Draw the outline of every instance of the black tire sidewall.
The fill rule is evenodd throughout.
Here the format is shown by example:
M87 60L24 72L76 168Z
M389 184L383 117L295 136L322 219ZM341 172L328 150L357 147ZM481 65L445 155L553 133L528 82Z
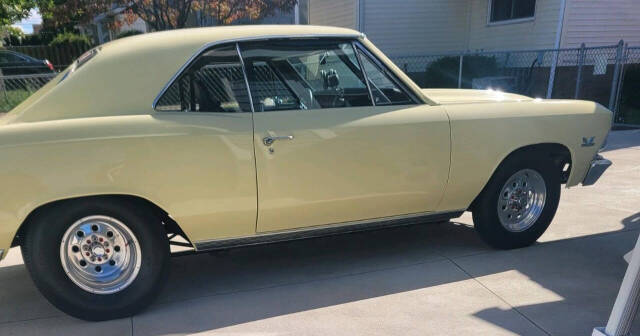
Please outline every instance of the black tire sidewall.
M500 166L483 191L473 210L473 218L476 229L483 239L493 247L504 249L510 249L528 246L534 243L546 230L554 217L559 203L561 186L559 170L551 160L547 160L531 155L531 157L514 157L507 160ZM500 192L507 180L517 172L524 169L530 169L539 173L545 182L546 196L544 208L535 223L527 229L520 232L509 231L502 225L498 216L498 201Z
M61 205L49 210L48 214L37 219L28 227L22 251L25 263L37 287L52 304L70 315L87 320L105 320L128 316L133 314L151 302L167 276L169 255L169 249L164 230L151 212L143 208L127 206L119 202L103 201L99 202L83 201ZM137 277L128 287L117 293L104 295L90 293L77 286L65 273L60 260L60 245L64 234L72 224L82 218L94 215L102 215L112 217L124 223L132 232L139 242L142 258L141 266Z

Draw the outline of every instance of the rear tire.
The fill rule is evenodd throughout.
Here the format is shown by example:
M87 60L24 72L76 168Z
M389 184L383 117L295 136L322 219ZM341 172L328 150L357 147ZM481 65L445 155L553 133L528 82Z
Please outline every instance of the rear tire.
M54 206L27 225L22 251L24 261L37 287L50 302L65 313L84 320L99 321L131 316L150 304L167 279L169 262L169 247L165 231L156 216L146 208L108 199L68 201Z
M525 247L532 244L546 231L554 216L559 203L561 182L560 177L560 170L552 161L534 153L511 156L501 164L475 202L472 211L475 228L483 240L491 246L500 249L511 249Z

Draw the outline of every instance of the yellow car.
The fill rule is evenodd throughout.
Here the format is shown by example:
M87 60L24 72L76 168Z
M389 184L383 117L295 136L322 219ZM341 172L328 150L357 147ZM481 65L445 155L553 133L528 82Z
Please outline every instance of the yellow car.
M504 249L523 247L534 243L550 224L558 205L561 186L592 185L611 163L597 155L611 127L612 113L601 105L588 101L544 100L493 91L465 90L422 90L361 34L349 29L309 26L236 26L151 33L119 40L92 49L0 121L0 257L12 246L20 246L26 266L40 291L58 308L81 319L102 320L132 315L149 304L167 277L170 246L180 236L197 252L391 226L447 220L471 210L477 231L489 245Z

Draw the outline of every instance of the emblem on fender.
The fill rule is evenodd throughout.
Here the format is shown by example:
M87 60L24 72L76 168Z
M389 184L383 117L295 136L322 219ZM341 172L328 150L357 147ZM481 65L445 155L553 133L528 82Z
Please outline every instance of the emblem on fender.
M595 137L593 136L589 137L582 137L582 147L590 147L595 145Z

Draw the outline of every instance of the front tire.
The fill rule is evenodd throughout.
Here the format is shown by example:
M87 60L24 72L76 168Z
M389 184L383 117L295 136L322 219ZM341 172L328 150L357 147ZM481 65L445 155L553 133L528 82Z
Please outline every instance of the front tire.
M518 155L510 157L502 163L476 201L472 210L475 229L484 241L494 248L503 249L511 249L525 247L532 244L546 231L554 216L558 206L560 195L560 170L552 161L534 153L528 153L528 155Z
M169 257L169 247L165 232L156 216L146 208L111 199L89 199L65 202L54 206L27 225L22 251L24 261L38 289L52 304L67 314L86 320L99 321L131 316L150 304L165 281L168 273Z

